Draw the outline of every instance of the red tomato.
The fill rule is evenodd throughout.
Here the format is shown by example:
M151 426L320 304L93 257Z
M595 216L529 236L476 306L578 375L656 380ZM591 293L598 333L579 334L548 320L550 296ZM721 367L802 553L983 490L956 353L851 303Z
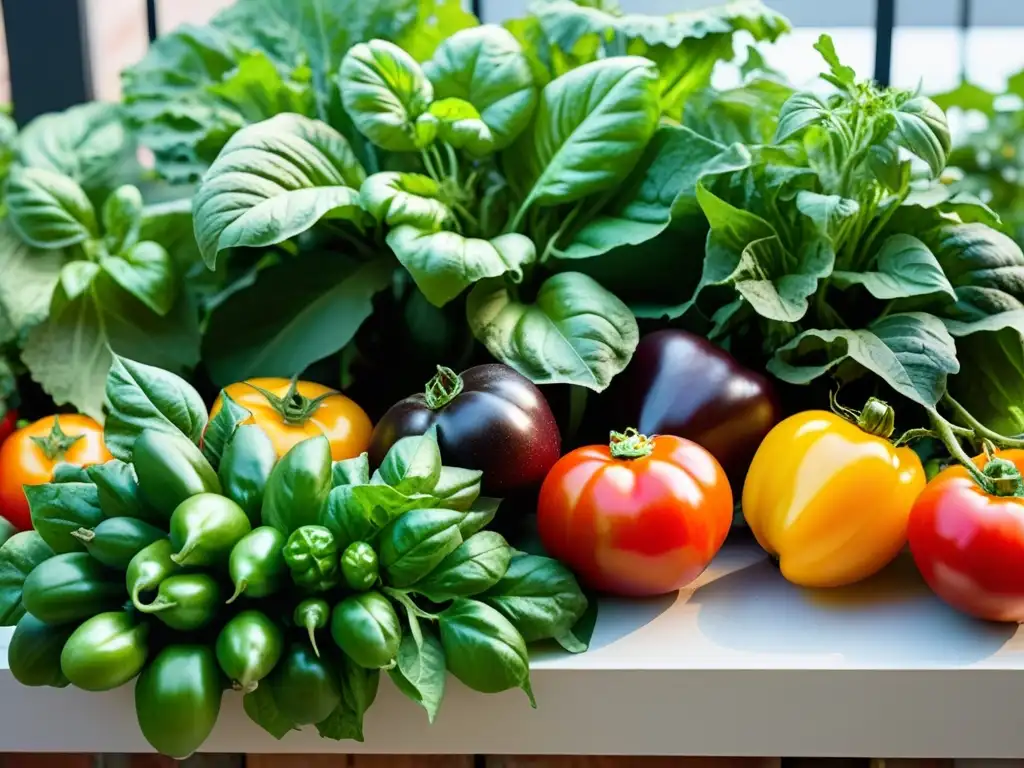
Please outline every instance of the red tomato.
M926 582L939 597L957 609L981 619L1015 622L1024 622L1024 498L1013 496L994 496L981 489L962 466L955 466L942 471L928 484L915 503L909 516L908 541L915 561ZM1024 450L1009 450L998 453L998 457L1008 460L1024 472ZM985 456L973 460L981 468L987 464Z
M0 443L1 445L14 430L17 419L17 411L9 409L0 419Z
M32 524L28 502L22 489L24 485L36 485L50 482L56 464L63 462L83 466L107 462L113 459L104 443L102 427L90 417L73 414L63 414L58 417L49 416L16 431L0 447L0 515L8 520L20 530L32 529Z
M630 430L626 435L613 435L611 446L589 446L572 451L557 462L543 482L538 504L538 523L541 540L550 554L568 564L591 587L614 594L630 596L649 596L679 590L702 573L724 542L733 517L733 498L724 470L709 452L690 440L667 435L649 439Z

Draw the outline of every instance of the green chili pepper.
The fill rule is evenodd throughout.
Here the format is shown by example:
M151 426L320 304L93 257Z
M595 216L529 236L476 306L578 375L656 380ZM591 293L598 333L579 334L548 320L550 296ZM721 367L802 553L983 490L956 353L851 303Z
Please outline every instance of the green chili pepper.
M358 665L368 669L377 669L391 666L397 656L402 634L398 617L390 602L379 592L371 591L345 598L333 609L331 621L331 634L337 645Z
M341 701L341 694L336 671L326 659L317 657L302 643L293 643L267 680L273 694L273 699L282 715L297 726L322 722L331 714Z
M55 555L36 566L25 580L23 589L22 600L26 610L40 620L50 624L59 624L84 619L99 613L121 607L126 597L125 586L118 573L105 567L85 552Z
M181 566L207 566L218 565L226 562L232 549L251 529L249 520L240 506L228 498L212 493L202 493L185 500L173 512L170 522L170 539L177 552L171 558Z
M132 449L133 453L132 462L137 475L140 493L145 502L160 513L163 520L169 519L176 508L185 500L200 493L220 493L220 483L212 467L199 449L189 440L183 436L147 429L136 439Z
M8 666L13 677L23 685L35 687L46 686L62 688L68 685L69 681L61 669L61 655L64 645L75 629L75 624L53 625L42 622L30 613L25 613L18 622L9 643L7 653Z
M148 626L139 622L126 611L102 613L92 617L77 628L67 641L60 656L61 669L72 684L79 688L90 691L104 691L116 688L134 678L142 670L148 655Z
M322 526L308 525L297 529L289 537L283 551L284 558L291 572L294 583L311 591L326 591L337 585L340 579L339 557L334 537L328 529Z
M328 603L320 598L306 598L296 607L292 617L296 626L304 628L308 634L311 646L316 656L320 656L316 641L315 631L326 627L330 618L330 608Z
M141 610L144 605L142 598L144 592L155 590L164 579L180 571L180 567L171 559L173 547L170 541L165 538L154 542L137 553L129 563L126 573L126 584L129 595L136 608Z
M111 568L125 570L137 553L154 542L165 537L165 532L142 520L128 517L112 517L102 521L92 529L81 528L70 534L83 543L87 551L94 559Z
M235 616L223 627L216 641L216 655L221 668L236 689L248 693L256 689L258 683L272 671L282 655L284 640L283 632L270 618L260 611L246 610Z
M238 427L223 454L219 468L219 477L224 495L237 503L245 512L253 527L261 525L261 511L267 482L278 458L273 444L262 428L254 423Z
M235 586L234 594L226 602L231 603L244 593L249 597L256 598L266 597L277 591L283 586L288 570L282 551L286 541L284 534L271 526L262 526L254 529L235 544L230 553L228 568L232 582Z
M203 573L187 573L167 577L160 582L156 598L150 603L138 607L141 612L154 615L170 628L181 631L190 631L206 625L215 617L221 598L219 584L210 576Z
M377 580L379 575L377 555L372 546L365 542L354 542L345 549L341 559L341 568L345 581L350 588L357 591L364 591L372 587Z

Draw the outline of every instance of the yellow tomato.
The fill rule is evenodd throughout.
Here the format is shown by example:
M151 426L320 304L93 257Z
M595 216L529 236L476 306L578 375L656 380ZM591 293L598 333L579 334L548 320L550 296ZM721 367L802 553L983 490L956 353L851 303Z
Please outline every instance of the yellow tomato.
M887 439L892 430L892 411L883 402L872 400L858 424L826 411L808 411L789 417L773 428L759 447L746 478L742 496L743 514L762 548L777 557L785 579L806 587L835 587L857 582L875 573L892 560L906 542L907 522L913 503L927 482L919 457L909 448L897 448Z
M256 424L269 436L280 458L300 441L322 434L326 436L330 443L333 460L337 461L358 456L368 448L373 426L367 414L353 401L335 390L313 382L299 381L294 384L286 378L255 378L229 385L224 390L232 400L253 414L245 423ZM218 396L211 410L211 419L222 407L222 396Z

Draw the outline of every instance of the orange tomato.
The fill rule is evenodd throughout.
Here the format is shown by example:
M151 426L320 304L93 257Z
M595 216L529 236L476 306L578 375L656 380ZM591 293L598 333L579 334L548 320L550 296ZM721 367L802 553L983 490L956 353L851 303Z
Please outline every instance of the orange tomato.
M0 514L22 531L32 528L29 506L23 490L23 485L37 485L50 482L56 465L60 463L68 463L81 466L104 463L114 458L105 446L102 426L87 416L72 414L62 414L43 418L11 434L0 448Z
M373 427L368 415L353 401L335 390L313 382L299 381L293 386L289 379L268 377L251 379L229 385L224 390L232 400L252 414L245 423L256 424L269 436L280 458L300 441L322 434L326 436L330 443L333 461L356 457L368 449ZM211 411L211 419L222 407L222 394L216 400Z

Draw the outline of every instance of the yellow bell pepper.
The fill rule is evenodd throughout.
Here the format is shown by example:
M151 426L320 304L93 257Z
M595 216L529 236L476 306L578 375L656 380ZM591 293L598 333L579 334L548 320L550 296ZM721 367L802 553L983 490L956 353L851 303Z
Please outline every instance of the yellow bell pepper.
M850 584L871 576L891 561L905 544L908 518L913 503L926 484L925 472L917 455L909 448L894 446L888 439L893 430L892 408L873 397L862 413L849 412L858 423L826 411L807 411L791 416L774 427L761 444L751 464L742 493L743 514L761 547L778 559L783 576L792 583L808 587L832 587Z

